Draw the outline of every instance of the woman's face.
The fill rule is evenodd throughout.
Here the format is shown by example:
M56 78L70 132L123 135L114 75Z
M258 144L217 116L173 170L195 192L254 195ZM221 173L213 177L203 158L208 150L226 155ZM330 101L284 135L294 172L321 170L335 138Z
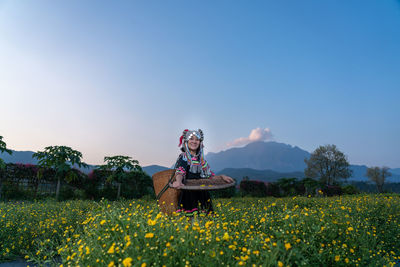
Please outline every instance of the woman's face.
M196 136L192 135L188 141L188 144L189 150L194 151L195 151L199 148L200 142L200 141Z

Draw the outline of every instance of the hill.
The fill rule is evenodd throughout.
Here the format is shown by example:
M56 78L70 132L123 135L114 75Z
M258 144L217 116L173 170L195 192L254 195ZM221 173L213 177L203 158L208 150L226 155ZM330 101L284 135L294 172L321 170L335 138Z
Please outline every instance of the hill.
M243 147L230 149L216 153L207 153L206 158L214 172L219 173L224 173L240 180L246 175L251 179L267 181L275 180L284 177L295 177L300 178L304 176L303 172L306 166L304 159L310 157L310 153L296 146L274 142L253 142ZM31 151L14 151L12 155L5 153L0 153L0 157L6 162L13 163L37 164L37 160L31 157L35 153ZM350 168L353 172L353 176L348 181L369 181L366 176L367 166L363 165L351 165ZM169 168L157 165L143 166L143 170L151 176L157 172ZM392 176L388 178L388 182L400 182L400 168L390 169ZM90 164L88 169L80 168L83 172L88 173L97 166Z
M226 168L248 168L258 170L272 170L278 172L286 172L303 171L306 166L304 159L309 158L310 157L310 153L295 146L274 142L254 142L240 148L233 148L216 153L207 153L206 158L212 168L217 172L218 172Z

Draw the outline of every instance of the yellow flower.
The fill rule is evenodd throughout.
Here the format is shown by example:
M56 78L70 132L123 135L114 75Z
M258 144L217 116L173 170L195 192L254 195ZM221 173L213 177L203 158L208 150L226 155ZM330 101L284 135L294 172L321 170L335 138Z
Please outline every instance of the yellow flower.
M280 261L278 261L278 267L283 267L283 263Z
M170 247L170 242L167 242L166 245L166 247Z
M260 219L260 223L261 223L265 222L265 218L264 217Z
M114 245L115 247L115 243L113 243L111 247L108 249L107 253L111 254L115 252Z
M145 238L153 238L154 236L154 234L152 233L146 233Z
M335 257L335 261L338 262L340 259L340 255L336 255Z
M102 225L106 223L106 220L102 220L100 223L100 225Z
M132 258L130 257L128 257L122 261L122 263L124 267L128 267L132 266Z
M287 251L288 250L291 248L291 244L289 243L285 243L285 247Z
M141 267L146 267L147 265L145 262L141 264Z
M346 230L351 231L355 230L352 228L354 227L350 227Z
M154 220L148 219L148 223L147 221L148 225L153 226L156 224L156 220Z
M108 265L108 267L112 267L115 266L114 261L111 261Z
M229 239L229 234L226 232L225 232L222 238L224 240L228 241Z

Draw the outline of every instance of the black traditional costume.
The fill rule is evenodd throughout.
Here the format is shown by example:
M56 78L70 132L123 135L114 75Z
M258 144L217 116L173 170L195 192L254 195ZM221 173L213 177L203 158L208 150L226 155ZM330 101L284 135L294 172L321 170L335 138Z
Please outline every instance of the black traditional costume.
M207 162L204 158L203 145L203 134L200 129L197 131L193 131L185 130L180 139L180 144L184 152L180 154L175 164L176 174L181 174L183 177L183 183L189 179L202 179L211 178L215 174L211 171ZM189 216L199 212L206 212L207 214L213 211L212 203L209 191L194 191L182 190L179 199L179 208L176 212L182 212ZM190 154L188 146L188 141L193 134L200 140L200 143L197 155L194 156Z

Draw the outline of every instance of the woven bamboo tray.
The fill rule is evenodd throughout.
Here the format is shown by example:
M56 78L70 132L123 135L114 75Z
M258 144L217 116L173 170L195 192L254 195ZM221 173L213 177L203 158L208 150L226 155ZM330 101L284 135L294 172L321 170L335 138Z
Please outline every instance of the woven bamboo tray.
M171 214L178 209L178 203L180 192L181 191L173 188L168 188L161 196L158 203L162 212L163 212L170 215ZM168 169L170 170L166 170L156 173L152 176L155 194L156 194L156 197L168 182L175 170L173 169Z
M236 182L228 183L223 180L221 176L215 176L211 179L192 179L186 180L183 186L178 189L169 187L161 196L158 203L160 207L161 211L167 214L171 214L178 209L178 203L179 197L181 190L197 190L195 191L204 190L218 190L223 189L234 186ZM160 192L168 182L175 170L173 169L169 169L156 173L152 176L155 194L158 195Z
M180 187L181 190L210 190L218 190L227 188L231 187L235 185L235 182L229 183L225 182L222 178L221 176L215 176L211 179L194 179L186 180L184 186Z

